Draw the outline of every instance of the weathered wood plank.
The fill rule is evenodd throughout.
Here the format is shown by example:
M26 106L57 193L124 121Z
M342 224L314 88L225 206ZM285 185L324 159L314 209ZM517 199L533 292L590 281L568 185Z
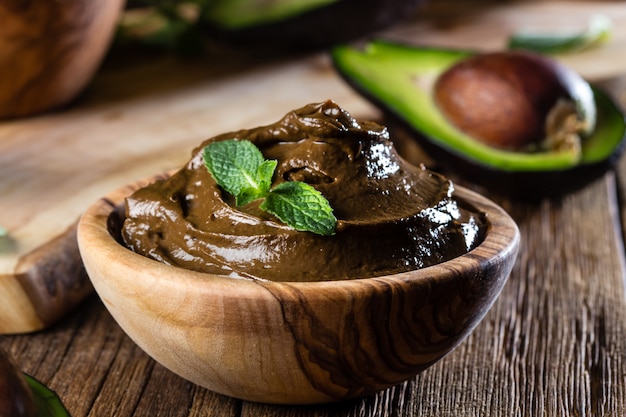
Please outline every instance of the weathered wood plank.
M481 415L541 415L560 416L583 415L621 415L626 409L626 395L623 382L626 378L625 303L621 272L621 241L616 238L614 218L609 211L612 189L611 180L605 180L561 201L545 201L536 205L522 205L503 202L517 220L522 233L522 248L517 264L500 298L490 313L469 340L443 361L416 379L414 415L462 416Z
M66 321L50 330L27 336L5 336L0 342L26 371L33 374L59 393L74 416L127 415L200 415L207 410L220 410L221 415L267 416L347 415L351 416L468 415L619 415L626 410L626 394L623 382L626 378L626 310L622 270L622 244L615 213L614 183L610 175L586 189L562 200L544 201L538 204L523 204L500 200L518 222L522 235L522 249L516 266L501 296L492 310L467 341L445 359L415 379L379 394L356 401L329 406L311 407L279 407L248 403L232 400L191 385L153 362L125 336L94 296Z
M136 61L126 67L105 67L79 102L62 112L0 123L0 191L4 197L0 201L0 223L8 232L8 237L0 238L0 334L35 331L47 327L62 317L92 290L85 275L80 273L82 267L74 240L63 244L67 249L62 257L55 250L59 243L49 244L69 229L88 206L107 193L127 183L182 166L189 159L192 149L208 137L229 131L275 122L291 109L332 97L348 109L365 117L374 112L373 107L360 98L334 73L325 54L254 61L241 53L225 56L219 55L191 61L180 61L167 56L155 56L148 62ZM57 291L50 295L46 282L52 282ZM20 295L20 302L15 302L15 293Z
M520 224L522 245L517 264L497 303L473 334L454 352L420 376L374 396L339 404L309 407L279 407L233 400L194 386L156 364L123 333L96 297L90 297L58 325L32 335L0 336L0 345L13 356L20 367L56 390L74 417L127 416L227 416L281 417L344 416L358 417L459 416L626 416L626 306L623 243L626 220L626 161L622 161L615 177L610 176L567 198L535 204L517 203L494 196ZM83 208L71 204L99 198L101 189L112 189L125 181L166 169L187 157L188 147L209 133L229 128L229 121L215 119L212 112L219 104L228 110L239 107L243 93L253 101L261 99L264 90L284 80L278 66L268 65L261 71L263 82L252 90L237 89L237 100L228 91L229 71L215 74L198 65L183 78L160 77L164 81L156 87L150 77L171 72L178 64L169 61L101 74L80 105L58 114L4 125L0 129L3 169L11 177L1 184L7 188L26 183L37 196L45 190L36 177L48 172L64 194L42 199L40 203L70 207L69 217L50 226L64 231ZM154 151L141 154L141 165L131 167L109 155L101 154L97 171L81 168L90 175L66 183L57 144L79 141L81 147L108 146L112 137L122 137L140 147L149 145ZM334 95L345 98L356 117L371 109L334 79L331 83L317 83L330 74L325 61L304 59L293 64L293 81L308 85L306 97ZM40 171L27 170L14 177L16 170L36 163L35 152L20 151L9 158L5 152L44 134L46 139L44 147L52 157ZM0 203L14 217L1 220L12 232L23 219L43 223L21 197ZM433 43L458 41L464 20L459 16L454 25L436 31L431 38L421 37L433 27L405 35ZM276 119L277 109L249 108L236 125ZM304 103L290 93L278 97L280 110ZM608 49L589 53L604 56L624 44L624 26L619 26L617 41ZM77 198L70 189L84 183L95 186ZM496 7L487 20L501 25L507 22ZM625 102L623 83L612 79L615 94ZM236 75L248 84L253 78L250 72L241 71ZM162 145L150 142L157 133L168 137ZM94 133L91 142L78 139L86 129ZM174 124L162 114L181 116L182 123ZM203 94L214 87L218 93L210 99ZM105 171L116 175L103 181L99 176ZM119 83L131 86L126 90L112 88ZM132 133L127 128L131 121L138 129ZM620 64L613 52L610 63ZM12 210L15 204L30 210ZM588 59L581 66L599 63ZM604 2L611 11L617 4ZM533 6L519 5L521 12ZM167 108L159 114L159 103ZM609 67L596 66L600 73ZM107 149L114 153L119 144ZM321 84L324 89L312 93Z

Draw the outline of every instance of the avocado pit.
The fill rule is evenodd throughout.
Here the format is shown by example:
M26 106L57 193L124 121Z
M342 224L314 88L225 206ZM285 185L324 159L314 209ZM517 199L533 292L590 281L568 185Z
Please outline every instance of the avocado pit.
M511 51L475 55L461 60L442 73L435 83L433 94L437 105L448 121L461 131L478 141L495 148L512 151L531 152L563 150L569 149L580 155L582 139L592 133L595 127L595 107L592 88L578 74L555 61L539 55L520 51Z
M482 67L472 60L478 53L470 51L424 47L381 40L374 40L358 47L345 45L334 48L332 58L336 69L352 87L411 133L431 158L437 162L442 171L453 172L466 180L485 186L494 191L520 198L554 197L579 189L595 180L614 167L626 146L625 136L626 124L623 112L615 101L602 89L582 80L580 76L551 61L553 75L569 94L558 95L553 108L539 113L546 118L549 127L534 136L518 135L507 146L492 144L529 123L524 116L504 114L498 118L491 117L506 135L493 135L490 145L463 131L451 119L450 110L444 109L444 100L475 98L476 94L486 94L487 86L484 81L476 81L474 71L460 71L467 62L473 63L474 69ZM491 104L474 103L457 106L456 119L466 118L466 112L475 112L485 117L499 111L511 100L510 93L493 98L494 93L490 91ZM493 128L482 118L473 123L481 130L489 131ZM558 143L572 141L581 146L572 150ZM462 93L469 84L474 86L473 93ZM461 74L471 75L471 81L462 81ZM459 91L455 91L452 84L453 79L457 79ZM446 96L437 98L435 89L436 83L440 93ZM518 57L523 51L505 53ZM518 69L516 77L528 75ZM526 98L526 94L516 93L516 97ZM492 77L502 70L493 70ZM535 126L541 127L543 123L535 122ZM536 60L549 60L540 56ZM504 68L515 67L509 64Z

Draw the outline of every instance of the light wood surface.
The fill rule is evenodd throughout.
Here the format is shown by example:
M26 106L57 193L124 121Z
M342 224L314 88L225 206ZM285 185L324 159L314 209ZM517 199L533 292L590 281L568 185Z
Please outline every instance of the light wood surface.
M626 165L622 162L616 172L565 198L528 204L510 201L480 189L509 211L520 226L522 245L516 266L498 301L474 333L449 356L417 378L361 400L320 407L277 407L236 400L213 393L187 382L154 362L122 332L96 296L90 296L54 326L34 334L1 337L0 342L21 366L57 391L74 416L190 416L209 415L232 416L457 416L595 415L618 416L626 414L626 297L624 291L624 241ZM22 287L4 284L16 276L15 267L24 256L69 229L88 204L125 183L179 166L189 156L189 148L214 133L274 120L285 111L308 102L332 97L357 117L378 117L379 113L337 79L324 55L263 59L227 52L218 59L203 61L181 61L174 58L136 56L124 62L110 59L79 101L56 113L0 124L0 223L8 229L10 238L1 238L0 281L14 292L2 292L2 300L29 296ZM602 48L563 58L587 76L601 81L622 104L626 104L625 6L620 2L580 2L565 3L541 2L496 4L485 8L459 1L453 8L438 6L429 11L429 19L393 29L389 36L443 46L494 48L501 46L506 32L530 23L560 26L585 21L591 12L605 12L615 23L614 39ZM0 324L29 319L3 311ZM9 325L13 328L27 329L33 324ZM270 107L267 90L272 90Z
M626 49L626 9L621 1L533 0L534 1L485 1L481 2L469 1L440 0L430 2L420 24L402 26L391 30L390 39L407 40L425 45L487 51L499 50L505 48L509 36L519 31L525 31L541 33L578 33L586 29L593 14L605 15L613 22L610 40L600 48L591 48L573 53L563 53L557 56L559 61L574 69L586 78L593 80L602 80L623 74L626 70L626 61L623 57Z
M290 109L331 98L360 118L378 117L378 111L358 96L338 78L324 53L289 57L272 57L248 51L219 50L211 51L207 59L182 61L172 57L138 55L121 58L103 68L83 96L69 107L50 114L0 123L0 225L9 230L9 237L0 238L0 300L6 300L0 309L0 333L27 332L47 327L61 318L91 291L76 250L65 251L61 261L48 243L65 235L65 246L74 243L72 228L80 213L93 201L122 184L178 166L184 162L191 148L207 137L230 130L272 122ZM547 28L582 30L592 12L603 13L615 20L613 38L601 48L560 58L590 79L607 81L626 71L626 40L626 9L616 2L541 2L502 4L451 2L435 2L414 20L384 33L387 38L437 46L485 49L502 48L511 32L532 25L541 31Z
M46 115L0 123L0 214L0 224L9 231L8 237L0 238L0 299L7 299L0 311L0 333L18 333L46 328L60 319L91 291L76 250L65 251L60 261L49 242L56 239L68 246L74 245L73 226L81 212L93 201L122 184L179 166L186 160L191 148L207 137L246 126L251 127L274 121L290 109L331 98L359 118L376 118L379 113L342 82L331 66L325 53L296 56L267 56L254 51L235 51L217 48L204 59L183 61L170 57L144 55L126 56L103 68L83 96L69 107ZM614 2L542 2L482 5L437 1L415 20L385 32L386 37L420 44L479 49L502 48L511 32L531 24L543 31L551 21L550 28L580 30L584 28L592 11L603 13L614 19L615 28L612 40L602 48L560 58L587 77L604 81L626 71L626 60L616 58L626 54L625 9Z

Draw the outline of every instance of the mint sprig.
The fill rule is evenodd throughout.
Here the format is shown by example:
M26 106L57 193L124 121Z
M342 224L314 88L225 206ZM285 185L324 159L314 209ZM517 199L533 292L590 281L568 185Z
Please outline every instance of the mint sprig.
M307 231L322 235L334 235L337 220L334 215L327 199L317 190L310 185L299 181L288 181L271 188L271 181L278 162L274 160L266 160L259 149L251 142L247 140L230 139L211 143L204 148L203 152L204 164L219 186L234 197L238 207L259 199L265 199L260 204L259 208L270 213L286 224L300 231Z
M259 149L251 141L228 140L213 143L204 148L204 164L220 187L235 197L237 206L246 204L256 199L264 197L270 191L271 180L277 161L265 160Z

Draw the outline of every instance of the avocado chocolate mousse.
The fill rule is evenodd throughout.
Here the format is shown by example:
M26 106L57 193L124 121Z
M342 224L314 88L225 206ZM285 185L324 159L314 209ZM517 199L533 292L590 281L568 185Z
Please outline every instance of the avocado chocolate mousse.
M126 200L126 216L122 229L122 237L127 247L140 254L174 266L235 278L281 281L313 281L367 278L408 271L447 261L468 252L482 241L488 224L485 215L454 195L454 185L446 178L421 166L417 167L403 160L394 148L387 129L375 123L357 121L332 101L308 105L290 112L275 124L223 134L207 140L195 149L188 164L168 178L160 180L137 191ZM265 158L278 161L271 183L275 185L288 181L299 181L309 184L327 199L337 220L334 234L327 236L296 230L260 208L258 199L239 207L216 182L204 163L202 150L211 143L231 139L247 140L256 145Z

